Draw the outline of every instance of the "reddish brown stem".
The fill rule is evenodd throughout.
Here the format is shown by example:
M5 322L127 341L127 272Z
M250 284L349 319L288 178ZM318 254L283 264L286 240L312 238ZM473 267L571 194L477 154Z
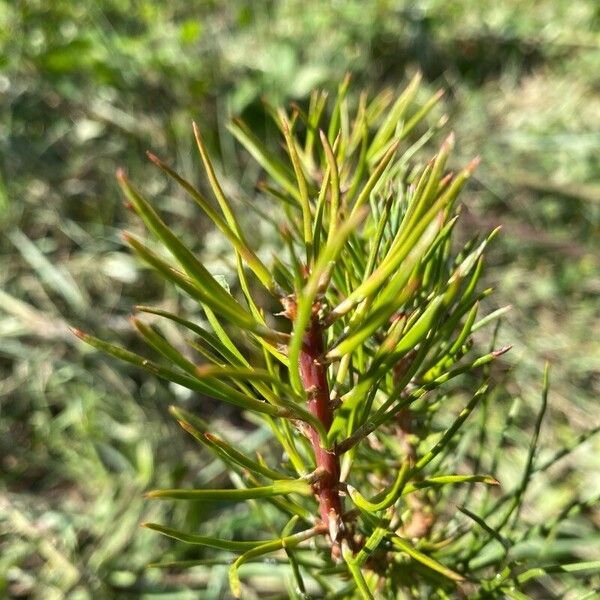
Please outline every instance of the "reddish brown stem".
M304 335L302 350L300 355L299 364L300 373L304 388L307 393L309 411L320 420L327 432L330 428L333 420L333 410L330 402L326 368L322 362L324 353L322 329L317 320L313 319L310 327ZM310 427L310 439L315 454L316 464L322 473L316 489L322 521L328 526L334 544L338 536L338 531L342 531L343 525L340 518L343 513L342 499L339 494L340 462L336 451L322 448L318 433Z

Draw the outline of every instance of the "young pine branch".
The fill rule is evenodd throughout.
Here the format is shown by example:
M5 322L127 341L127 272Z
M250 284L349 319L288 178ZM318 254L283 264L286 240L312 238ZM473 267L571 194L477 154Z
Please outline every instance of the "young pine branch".
M347 78L341 86L327 122L327 94L314 93L307 108L297 107L291 117L284 110L272 111L288 156L273 151L238 119L229 129L269 177L259 203L277 225L280 249L271 266L262 260L258 241L252 233L252 215L236 213L234 200L226 195L197 124L193 127L210 199L151 152L148 158L181 188L230 243L240 288L227 289L120 170L118 179L128 204L153 236L152 244L128 235L124 238L138 256L195 303L196 312L186 316L159 308L139 307L134 326L155 357L148 358L79 331L77 335L96 348L195 392L204 403L209 398L232 405L273 434L267 457L247 455L223 435L208 431L205 421L177 406L171 410L186 431L226 466L234 486L217 489L182 488L148 492L151 499L264 503L263 516L283 533L273 539L231 540L149 524L150 528L176 540L240 554L229 576L234 595L243 594L238 568L266 554L285 551L296 580L308 580L339 597L351 597L355 588L365 598L381 597L399 586L427 586L436 597L445 597L466 578L483 583L486 573L464 572L464 563L444 564L441 547L453 548L453 518L442 508L463 485L498 485L493 475L456 472L468 464L449 460L460 443L460 429L488 394L485 384L467 401L457 384L468 376L480 381L480 367L499 357L506 348L476 357L471 334L503 315L504 309L476 320L486 292L477 291L486 245L495 233L473 240L456 250L457 201L478 160L455 172L449 169L455 136L449 134L434 157L423 163L420 148L436 134L443 119L429 127L427 117L440 104L440 92L421 103L420 76L415 77L394 103L390 93L353 103ZM184 347L165 335L160 320L180 327ZM407 533L418 519L429 523L416 534ZM515 499L521 501L527 484L523 482ZM283 306L284 321L272 318ZM463 510L481 525L474 511ZM458 535L457 554L464 538Z

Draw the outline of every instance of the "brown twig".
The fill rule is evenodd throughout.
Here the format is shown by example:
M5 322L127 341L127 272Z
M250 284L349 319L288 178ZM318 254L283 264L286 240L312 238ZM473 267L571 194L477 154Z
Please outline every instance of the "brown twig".
M324 350L322 328L315 316L304 336L302 348L300 355L299 364L300 373L304 388L308 397L308 410L320 420L327 432L330 428L333 421L333 408L331 404L325 364L323 362ZM321 475L315 489L319 502L320 515L323 522L327 525L333 546L332 554L339 554L339 537L344 533L344 524L342 520L343 506L339 491L340 471L340 463L339 456L335 448L330 450L323 448L318 433L313 428L309 428L309 436L315 455L317 469L321 469Z

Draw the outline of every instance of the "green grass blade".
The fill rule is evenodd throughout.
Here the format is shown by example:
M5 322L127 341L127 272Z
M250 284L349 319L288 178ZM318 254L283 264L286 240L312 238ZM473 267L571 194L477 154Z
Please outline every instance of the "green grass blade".
M497 540L503 547L507 553L510 547L510 542L506 539L498 532L486 523L484 519L475 514L463 506L457 506L458 510L474 521L476 523L485 531L488 533L490 537Z
M517 576L517 581L522 584L530 580L550 574L558 573L565 574L571 574L584 572L592 574L593 573L600 573L600 560L590 561L552 565L541 567L531 568Z
M483 385L476 393L470 401L461 412L457 418L449 428L444 433L439 441L424 455L418 460L413 469L412 473L420 471L445 449L448 444L455 438L455 434L485 396L487 392L487 385Z

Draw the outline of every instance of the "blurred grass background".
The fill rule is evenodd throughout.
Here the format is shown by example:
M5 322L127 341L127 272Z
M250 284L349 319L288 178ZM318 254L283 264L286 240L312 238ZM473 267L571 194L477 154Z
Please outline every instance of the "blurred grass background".
M263 96L272 103L303 102L314 85L334 89L346 70L353 73L353 90L401 86L415 70L423 71L426 91L447 89L443 107L458 137L457 164L480 154L483 160L468 194L463 226L468 230L504 224L488 265L488 283L497 288L487 310L510 302L514 307L499 333L499 344L515 344L505 361L507 395L522 398L522 410L506 452L518 464L522 457L515 448L536 411L544 359L553 365L550 418L541 436L547 452L599 427L600 355L600 5L594 0L404 1L299 2L102 0L0 0L0 529L0 598L198 597L195 587L207 598L223 598L227 588L221 566L197 580L143 569L170 549L172 558L186 558L186 552L137 527L142 520L176 520L194 527L207 519L199 508L150 505L141 496L148 487L169 487L192 473L196 482L221 477L220 467L206 460L169 419L165 407L175 399L197 402L128 367L92 353L73 340L66 323L136 343L126 318L139 302L177 302L172 290L164 288L125 251L118 232L130 224L113 178L116 166L126 166L132 180L142 182L181 231L209 261L218 261L223 247L205 231L193 206L171 190L143 156L148 147L202 185L190 128L192 118L201 123L234 193L250 196L257 172L237 160L237 149L224 130L231 115L240 115L258 130L266 123ZM531 510L550 515L576 496L584 500L600 493L600 443L592 438L529 492ZM222 411L217 425L244 439L248 451L264 442L259 431L246 436L233 414ZM598 540L600 513L593 505L574 529ZM219 527L218 512L209 507L214 527ZM249 527L240 512L238 528Z

